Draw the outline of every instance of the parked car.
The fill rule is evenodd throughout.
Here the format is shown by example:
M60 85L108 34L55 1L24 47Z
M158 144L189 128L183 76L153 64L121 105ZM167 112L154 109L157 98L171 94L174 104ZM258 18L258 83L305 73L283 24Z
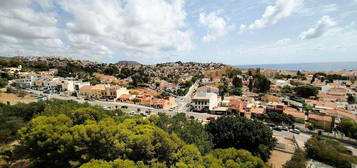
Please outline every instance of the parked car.
M287 131L289 131L289 128L286 126L282 126L282 130Z
M282 131L282 126L275 126L273 129L277 131Z
M216 118L214 116L210 116L205 119L210 120L212 120Z
M300 130L296 129L290 129L289 131L296 134L300 134Z
M123 106L120 108L127 109L128 109L128 106Z
M267 123L267 125L273 128L275 127L275 124L273 123Z

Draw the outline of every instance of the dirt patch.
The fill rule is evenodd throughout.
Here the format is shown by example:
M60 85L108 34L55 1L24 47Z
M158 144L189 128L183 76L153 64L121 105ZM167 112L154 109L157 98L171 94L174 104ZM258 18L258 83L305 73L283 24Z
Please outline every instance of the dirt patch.
M282 168L285 163L290 160L293 155L289 153L281 152L282 151L273 150L271 156L271 158L269 159L267 164L271 166L273 168Z
M10 104L23 103L29 103L34 102L36 101L36 97L33 95L27 95L24 97L19 97L15 94L9 93L0 93L0 103L5 103L5 105L8 101Z

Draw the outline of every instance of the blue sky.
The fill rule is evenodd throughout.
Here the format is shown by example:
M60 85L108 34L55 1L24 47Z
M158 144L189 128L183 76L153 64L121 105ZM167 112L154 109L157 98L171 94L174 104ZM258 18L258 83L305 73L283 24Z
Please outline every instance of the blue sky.
M357 61L357 0L326 0L322 1L314 0L261 0L257 1L239 0L225 0L224 2L212 0L102 0L1 0L0 5L0 55L4 56L25 55L38 55L71 57L106 62L115 62L121 60L133 60L148 64L172 61L218 62L235 65L246 64L262 64L314 62Z

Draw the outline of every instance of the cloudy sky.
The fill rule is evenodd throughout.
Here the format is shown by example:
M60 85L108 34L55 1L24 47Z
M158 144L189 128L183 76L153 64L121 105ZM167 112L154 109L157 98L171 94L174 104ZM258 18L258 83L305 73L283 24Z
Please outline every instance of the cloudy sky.
M148 64L172 61L218 62L236 65L241 64L297 63L312 62L357 61L357 0L227 0L222 1L212 0L0 0L0 56L31 55L62 56L106 62L115 62L121 60L134 60Z

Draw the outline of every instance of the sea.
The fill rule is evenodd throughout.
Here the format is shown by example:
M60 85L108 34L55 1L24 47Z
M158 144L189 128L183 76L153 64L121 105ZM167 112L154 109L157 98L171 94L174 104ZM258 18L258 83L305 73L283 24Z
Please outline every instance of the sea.
M293 70L298 71L296 70L305 71L316 71L314 72L323 71L331 71L350 70L357 70L357 62L327 62L323 63L298 63L278 64L266 64L246 65L235 65L238 67L242 69L258 68L265 69L285 70Z

